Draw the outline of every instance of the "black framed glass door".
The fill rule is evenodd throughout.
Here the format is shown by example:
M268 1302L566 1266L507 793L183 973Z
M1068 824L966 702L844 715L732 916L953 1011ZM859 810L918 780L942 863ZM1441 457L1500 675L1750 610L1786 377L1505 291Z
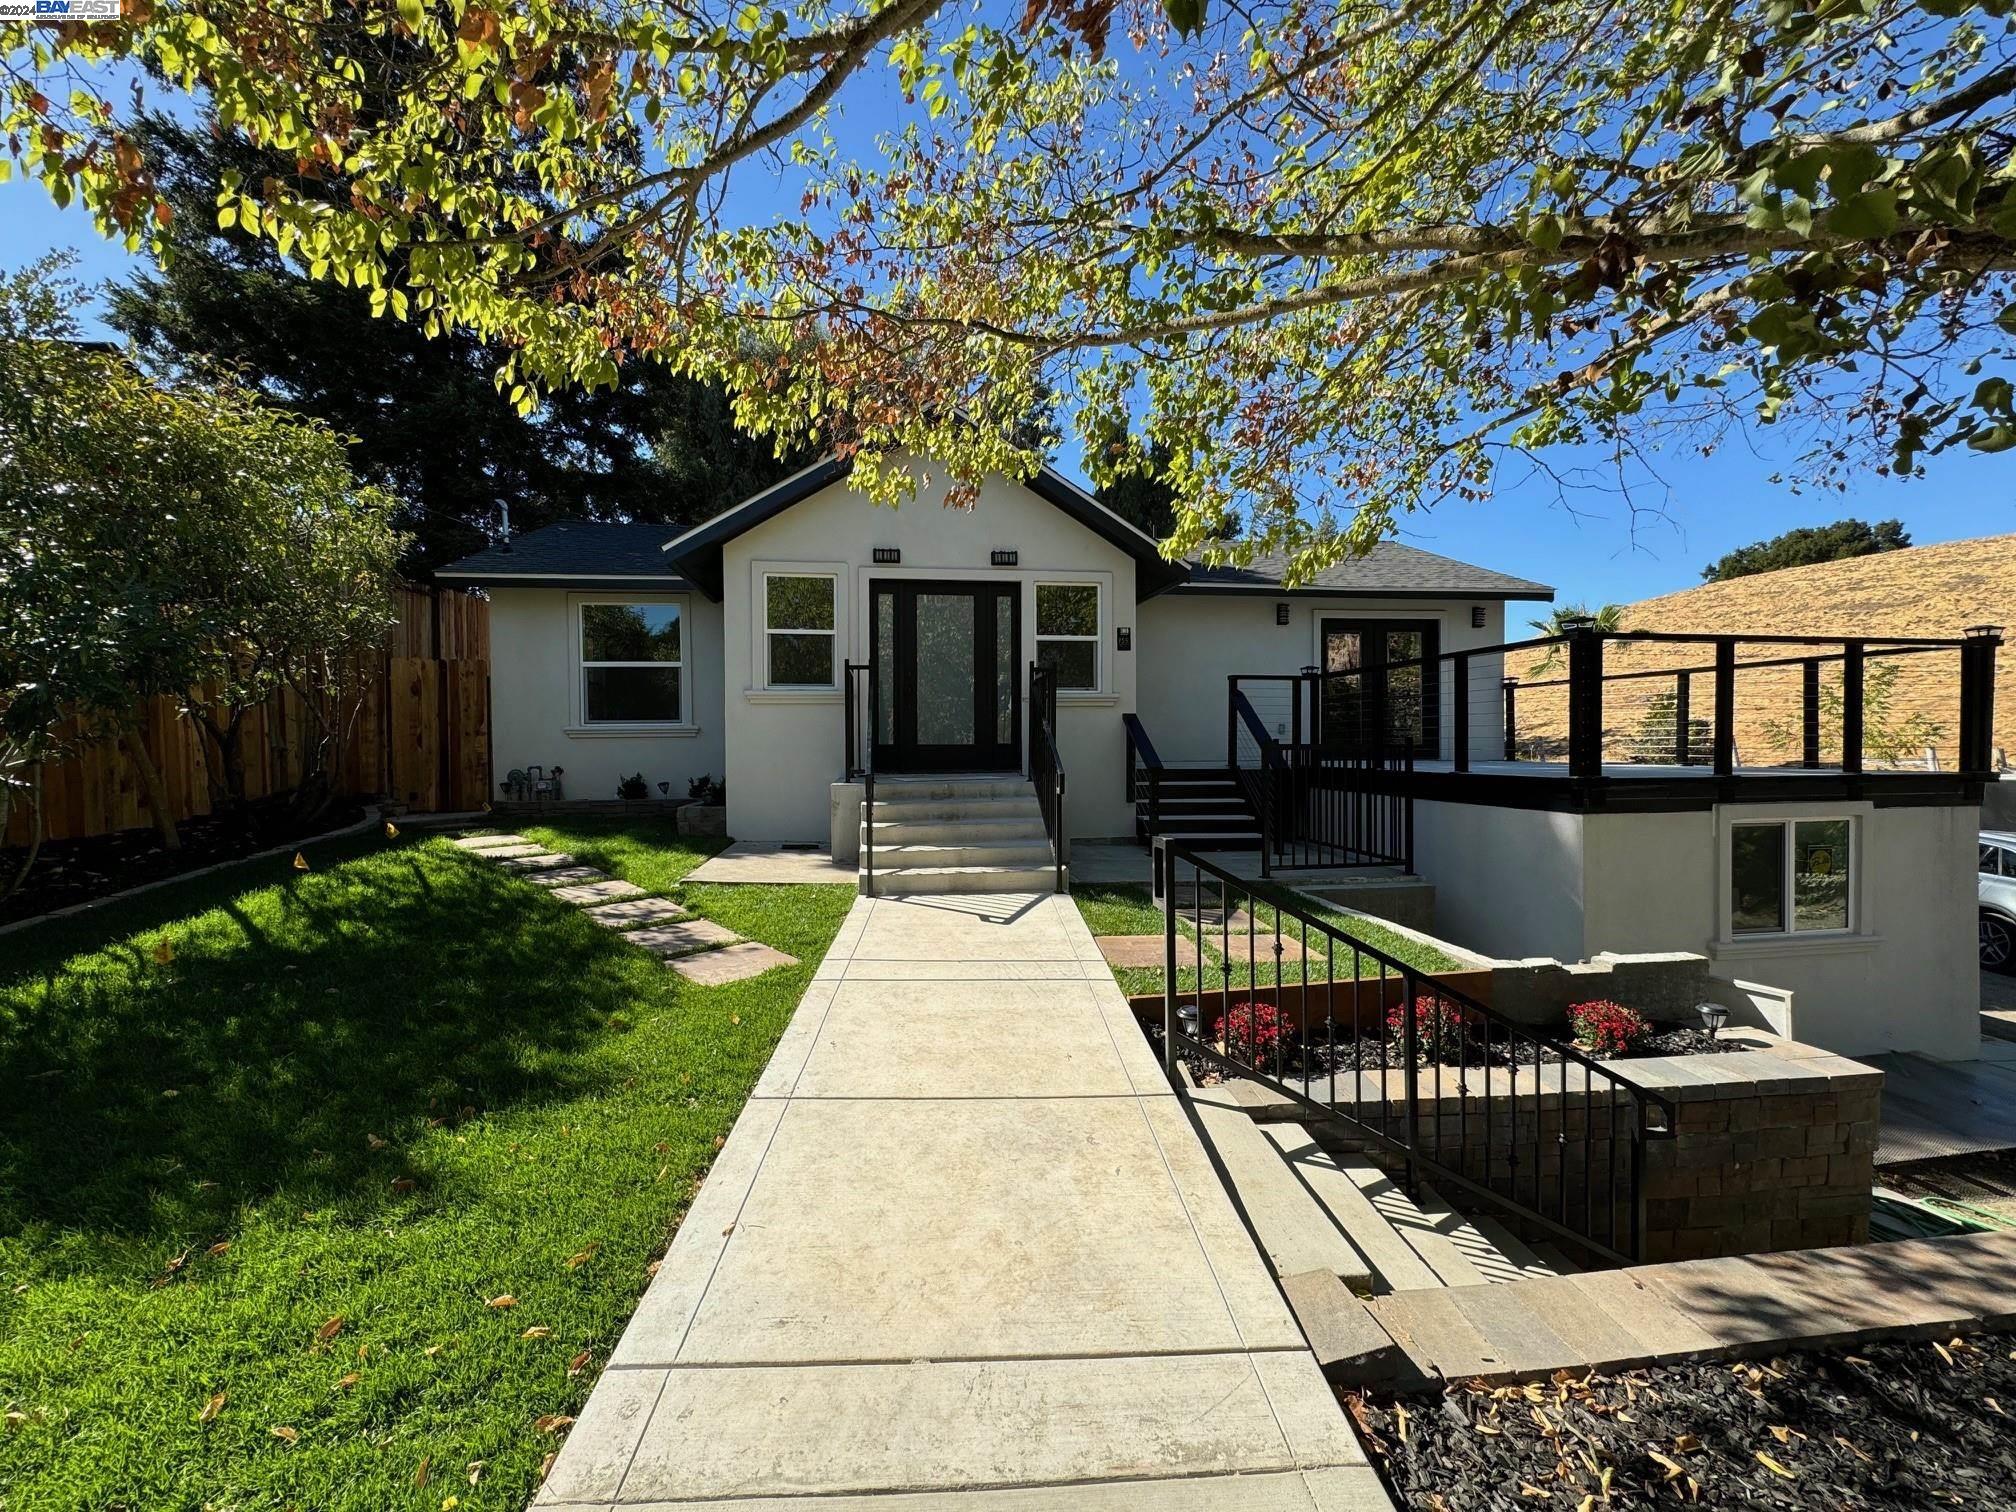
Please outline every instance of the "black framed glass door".
M878 772L1014 771L1020 767L1020 620L1018 584L993 582L897 581L871 582L871 654L882 693L874 756Z
M1325 618L1322 622L1322 672L1358 674L1322 678L1321 743L1330 750L1407 749L1432 758L1439 752L1439 621ZM1397 661L1415 665L1390 666Z

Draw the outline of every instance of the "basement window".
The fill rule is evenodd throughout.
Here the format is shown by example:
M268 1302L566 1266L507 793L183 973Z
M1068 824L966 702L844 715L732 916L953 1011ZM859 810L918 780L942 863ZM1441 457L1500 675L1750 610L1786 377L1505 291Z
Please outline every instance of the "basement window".
M580 606L580 648L583 723L588 724L674 724L681 719L683 666L681 608L678 603L585 603Z
M1853 926L1852 821L1846 817L1737 823L1731 827L1729 878L1729 932L1731 937L1848 932Z

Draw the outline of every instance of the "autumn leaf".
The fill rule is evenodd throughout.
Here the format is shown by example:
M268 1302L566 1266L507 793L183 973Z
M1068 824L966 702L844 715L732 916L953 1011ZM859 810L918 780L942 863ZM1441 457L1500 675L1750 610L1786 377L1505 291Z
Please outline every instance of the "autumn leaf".
M351 1371L342 1376L335 1385L337 1390L347 1390L355 1386L361 1378L361 1372Z
M548 1452L542 1459L536 1473L536 1480L541 1483L546 1479L557 1460L557 1453Z
M521 1335L523 1339L545 1338L551 1334L551 1327L544 1325L534 1325L525 1329Z
M165 966L172 963L176 957L175 948L171 940L163 938L154 945L151 953L153 961L157 964Z
M413 1483L416 1488L424 1488L428 1483L430 1477L431 1463L431 1456L425 1457L420 1461L413 1478Z
M580 1251L569 1257L565 1263L569 1269L576 1269L591 1259L600 1247L600 1242L596 1241L590 1243Z
M1795 1473L1767 1454L1762 1451L1756 1451L1757 1460L1776 1475L1788 1479L1796 1479Z
M394 1194L407 1194L415 1190L417 1184L413 1178L407 1177L394 1178L390 1185Z
M300 1436L298 1430L293 1427L281 1425L269 1427L269 1434L290 1444L296 1443Z
M1411 1417L1404 1407L1395 1406L1396 1429L1397 1435L1401 1443L1405 1444L1408 1440L1408 1424Z
M537 1419L534 1424L536 1431L544 1433L559 1433L572 1426L576 1420L573 1416L558 1414L546 1414Z
M310 865L303 853L297 851L293 857L292 866L295 871L305 872L310 870Z
M387 838L397 838L400 832L396 824L389 821L384 824L384 831Z
M367 1149L374 1151L382 1150L388 1147L388 1141L372 1133L366 1133Z
M206 1424L214 1421L225 1405L228 1393L220 1391L207 1400L199 1415L199 1422Z
M206 1256L214 1258L221 1256L229 1251L231 1247L231 1241L220 1241L212 1245L206 1252Z
M1674 1441L1674 1449L1676 1453L1684 1453L1700 1447L1698 1437L1688 1433L1684 1433L1677 1436Z
M573 1358L568 1367L568 1375L572 1377L578 1375L592 1361L592 1351L584 1349Z
M499 1295L488 1300L485 1305L492 1309L508 1309L517 1306L517 1300L515 1296L507 1293Z
M1668 1482L1685 1474L1684 1466L1656 1450L1647 1449L1648 1456L1665 1469Z
M315 1342L317 1348L327 1346L342 1330L344 1323L343 1315L335 1315L326 1320L316 1331Z
M486 1462L482 1460L476 1460L468 1463L467 1470L467 1483L472 1487L476 1486L480 1480L484 1471Z

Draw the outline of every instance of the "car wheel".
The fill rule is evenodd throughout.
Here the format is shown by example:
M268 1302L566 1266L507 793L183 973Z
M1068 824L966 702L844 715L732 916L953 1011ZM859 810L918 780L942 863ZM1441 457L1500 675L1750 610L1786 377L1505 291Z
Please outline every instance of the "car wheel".
M1983 912L1979 918L1979 957L1982 968L2008 973L2016 972L2016 924L1999 915Z

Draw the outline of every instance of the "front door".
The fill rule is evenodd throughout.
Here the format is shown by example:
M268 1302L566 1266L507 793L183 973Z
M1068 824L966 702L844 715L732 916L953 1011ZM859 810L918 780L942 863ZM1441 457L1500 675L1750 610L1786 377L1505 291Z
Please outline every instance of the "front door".
M1321 743L1332 750L1407 749L1433 757L1439 748L1439 681L1438 676L1439 622L1327 618L1322 623L1324 674L1357 673L1322 678ZM1388 667L1392 662L1413 662L1410 666Z
M1020 619L1018 586L1013 583L904 581L872 582L871 655L882 694L875 738L875 768L887 772L1012 771L1020 768Z

